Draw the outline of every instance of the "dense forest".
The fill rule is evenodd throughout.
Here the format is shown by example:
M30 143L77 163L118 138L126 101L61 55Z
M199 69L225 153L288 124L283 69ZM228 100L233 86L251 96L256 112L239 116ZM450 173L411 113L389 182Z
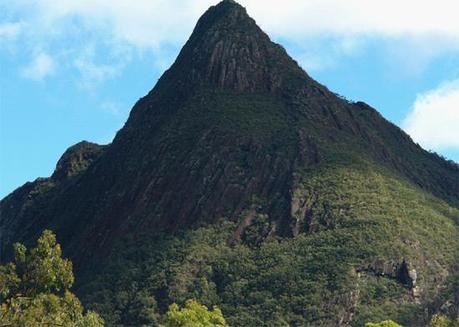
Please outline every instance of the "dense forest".
M46 230L37 241L36 247L28 251L23 244L18 243L14 245L14 261L0 267L0 326L34 327L45 326L88 327L103 327L106 322L96 313L90 310L85 313L79 300L70 290L74 281L72 263L67 259L62 258L60 245L56 243L56 237L51 231ZM142 326L180 327L223 327L228 326L220 309L214 305L212 310L192 299L186 300L183 309L175 303L169 305L167 312L162 316L158 314L157 302L143 290L136 290L135 294L131 293L136 311L130 311L128 316L123 318L131 325ZM459 327L459 319L451 320L441 315L434 315L428 325L430 327ZM364 327L402 327L391 320L386 320L379 323L367 322ZM129 295L124 292L114 294L114 302L121 304ZM199 294L208 291L209 285L206 279L200 279ZM110 313L119 312L119 308L113 307L104 315L110 320L117 319ZM270 319L274 324L282 322ZM111 326L116 323L111 320ZM197 294L200 299L202 295Z
M273 43L241 6L230 0L225 0L210 8L201 18L173 65L159 80L155 87L135 104L127 121L110 145L79 142L64 153L51 176L27 183L0 201L0 295L3 326L137 326L366 326L457 326L459 306L459 166L421 148L409 136L365 103L345 100L311 78L280 45Z

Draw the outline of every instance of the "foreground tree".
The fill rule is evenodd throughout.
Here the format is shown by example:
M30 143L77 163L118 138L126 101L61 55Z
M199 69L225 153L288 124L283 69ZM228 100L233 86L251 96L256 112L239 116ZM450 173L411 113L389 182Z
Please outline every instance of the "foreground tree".
M28 252L25 246L19 243L14 245L14 257L13 262L0 266L0 327L12 326L19 327L61 326L66 327L100 327L104 325L102 319L94 312L84 313L83 307L77 297L69 291L74 281L71 262L61 257L61 246L57 244L55 235L51 231L45 230L37 242L37 246Z
M205 306L193 300L187 300L184 308L180 309L176 303L169 306L169 309L165 316L165 322L164 327L226 327L227 325L221 311L216 307L211 311Z

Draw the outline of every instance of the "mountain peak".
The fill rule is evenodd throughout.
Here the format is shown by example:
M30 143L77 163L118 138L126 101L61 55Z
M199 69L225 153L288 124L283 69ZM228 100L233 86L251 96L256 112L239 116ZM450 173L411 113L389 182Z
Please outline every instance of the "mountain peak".
M84 141L72 146L61 157L52 176L26 184L0 201L0 262L12 257L12 243L19 241L29 245L43 229L52 229L59 236L65 256L72 258L79 278L78 292L86 303L105 311L107 323L118 326L157 325L159 314L171 304L195 297L202 303L221 303L230 325L340 326L355 325L387 309L387 314L411 326L425 326L424 313L459 309L454 286L459 277L456 263L459 250L459 170L439 157L425 151L368 105L345 101L310 78L280 46L272 42L241 5L229 0L224 0L203 14L176 61L147 96L137 102L126 124L106 147ZM374 287L390 287L391 292L382 297L374 297ZM128 296L134 301L110 301Z
M273 42L269 38L249 15L244 7L231 0L225 0L208 9L199 20L190 38L182 50L176 61L164 78L168 80L171 75L176 78L180 75L180 82L186 89L196 85L222 89L228 89L243 92L276 92L281 89L287 76L289 80L301 80L302 84L309 78L293 59L289 57L284 48ZM173 88L177 90L177 84Z
M245 19L252 20L248 14L245 8L235 1L231 0L224 0L216 5L211 7L204 13L200 19L197 24L199 24L206 20L214 21L218 21L224 19L232 18Z

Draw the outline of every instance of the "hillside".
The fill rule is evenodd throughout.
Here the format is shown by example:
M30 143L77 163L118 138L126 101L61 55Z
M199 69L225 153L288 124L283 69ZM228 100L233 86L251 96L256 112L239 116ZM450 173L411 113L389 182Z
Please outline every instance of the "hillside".
M110 326L138 326L155 323L159 313L164 312L168 304L194 298L207 305L219 305L231 326L362 326L364 321L391 318L407 326L422 326L430 314L440 311L453 315L459 312L459 166L424 150L399 128L387 121L374 109L363 103L346 101L309 77L281 46L272 42L240 5L230 0L224 0L203 15L174 63L149 93L134 105L128 120L110 145L102 146L82 141L63 154L52 177L25 184L0 202L0 260L8 259L12 241L32 242L46 227L56 232L66 254L75 262L79 282L78 291L86 305L102 313Z

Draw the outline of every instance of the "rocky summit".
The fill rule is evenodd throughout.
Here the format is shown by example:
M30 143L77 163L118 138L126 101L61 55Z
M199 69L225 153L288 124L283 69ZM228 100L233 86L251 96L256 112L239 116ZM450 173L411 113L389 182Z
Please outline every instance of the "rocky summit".
M347 101L314 80L277 44L273 43L241 6L234 1L224 0L203 15L172 66L166 71L152 90L135 104L125 125L110 144L104 146L83 142L69 148L60 159L52 176L27 183L0 202L0 261L8 260L13 241L32 242L46 228L55 231L66 255L74 261L78 281L77 290L85 305L100 312L109 326L132 326L155 325L170 303L195 299L209 306L219 305L230 326L362 326L368 320L394 319L406 326L423 326L435 312L453 316L459 313L459 166L421 148L406 134L365 103Z

